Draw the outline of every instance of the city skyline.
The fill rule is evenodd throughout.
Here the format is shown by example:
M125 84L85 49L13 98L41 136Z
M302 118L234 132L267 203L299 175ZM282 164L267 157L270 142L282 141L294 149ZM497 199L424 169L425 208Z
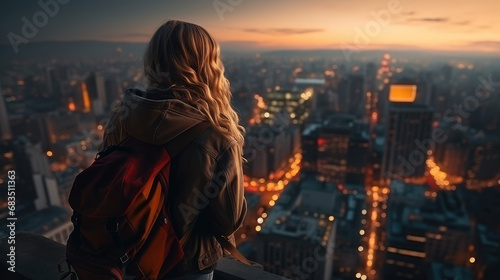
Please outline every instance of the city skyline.
M0 25L0 164L0 220L14 223L0 229L2 244L16 240L15 247L1 247L4 260L15 252L17 259L4 261L0 279L9 278L16 267L15 276L32 280L29 267L44 279L60 278L57 262L64 259L64 247L75 235L84 234L89 223L103 232L108 227L71 218L79 192L78 181L89 178L87 167L108 162L102 157L115 153L109 145L116 144L123 151L123 139L149 139L170 149L184 134L180 131L181 117L207 119L206 108L198 108L199 101L186 97L178 88L192 88L177 79L162 79L176 69L158 73L162 80L148 81L151 70L143 58L147 41L159 25L170 18L195 23L207 29L220 44L224 75L230 85L230 102L244 131L240 169L239 156L235 157L239 175L237 181L223 166L230 147L221 152L211 145L216 139L186 145L190 159L172 161L170 177L144 171L144 164L136 164L133 156L127 156L127 170L137 170L140 178L149 174L168 189L167 198L201 200L204 206L176 210L169 199L163 208L167 213L158 219L163 226L170 224L177 233L176 219L194 209L199 217L191 223L193 231L209 228L216 234L222 226L215 219L213 202L225 200L226 194L237 193L246 199L245 215L239 215L236 207L221 210L228 216L241 217L228 235L243 255L263 268L240 267L224 256L214 268L214 279L276 279L311 280L450 280L500 280L500 55L500 40L493 36L500 31L495 19L500 2L382 0L364 1L266 1L261 0L109 1L36 0L5 3L0 16L7 24ZM150 113L147 105L138 110L131 98L143 101L160 113L150 121L137 122L137 116ZM202 191L193 182L189 191L176 176L186 171L190 178L208 183ZM204 174L197 175L197 152L208 160ZM106 187L109 172L105 176L88 186ZM103 200L103 204L115 205L120 194ZM172 85L173 97L157 89ZM189 62L189 66L202 77L205 73ZM168 135L171 141L158 140L157 134ZM186 49L169 49L174 57ZM225 191L212 193L212 187L220 185ZM107 137L120 129L115 140ZM208 98L216 98L209 86ZM208 76L201 82L211 86ZM183 104L182 110L170 104ZM132 133L138 124L142 131Z

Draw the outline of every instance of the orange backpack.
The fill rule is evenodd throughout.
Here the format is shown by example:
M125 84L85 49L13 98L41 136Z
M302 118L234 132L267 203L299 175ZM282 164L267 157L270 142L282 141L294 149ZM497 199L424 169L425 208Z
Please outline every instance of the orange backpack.
M182 244L184 244L186 235L179 240L171 224L165 206L171 159L204 130L209 126L209 122L201 122L165 145L148 144L130 136L118 144L108 147L98 154L93 164L77 176L71 190L69 202L74 211L71 219L75 227L68 240L66 250L66 262L69 270L64 272L60 264L59 268L62 273L61 279L68 277L81 280L140 279L157 279L163 276L183 258Z

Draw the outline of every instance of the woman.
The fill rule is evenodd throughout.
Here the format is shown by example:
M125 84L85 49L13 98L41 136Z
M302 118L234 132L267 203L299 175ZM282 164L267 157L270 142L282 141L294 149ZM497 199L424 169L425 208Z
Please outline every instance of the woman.
M178 237L186 240L184 247L184 257L168 274L164 279L212 279L216 262L223 256L223 249L213 236L220 235L227 236L230 242L235 243L233 233L240 227L246 212L246 203L244 196L242 165L243 128L239 124L238 116L230 104L231 94L228 80L224 77L224 68L220 59L220 50L218 45L205 29L195 24L172 20L160 26L151 39L144 56L144 68L148 86L147 90L127 89L122 100L114 109L104 137L103 146L115 144L128 135L149 143L168 145L170 141L182 136L185 131L204 121L210 121L210 127L206 129L171 160L167 206L170 218Z

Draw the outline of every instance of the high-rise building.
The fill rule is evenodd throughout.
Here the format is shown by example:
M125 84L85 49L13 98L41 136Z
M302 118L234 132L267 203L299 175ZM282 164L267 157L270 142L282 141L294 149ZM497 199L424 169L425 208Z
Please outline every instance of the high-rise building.
M357 117L361 117L364 112L365 91L364 76L357 74L353 74L342 78L338 85L338 103L340 108L340 112L343 113L353 114Z
M12 139L12 135L11 130L9 123L9 120L8 113L4 96L2 92L0 90L0 140L8 140Z
M465 196L465 201L473 222L475 237L474 252L469 260L476 274L476 279L500 279L500 260L499 256L500 246L500 232L498 220L500 216L500 184L496 186L482 189L481 192L477 192L467 191Z
M255 242L256 256L256 261L264 266L265 270L281 275L289 279L313 279L330 280L333 269L334 244L336 228L336 221L333 215L321 211L332 211L328 209L319 209L320 204L316 202L312 209L310 204L304 204L299 184L295 184L287 189L271 212L269 213ZM332 193L332 183L331 186L307 186L306 196L315 196L305 200L312 200L320 195L323 200L333 199L335 196L325 196L326 193ZM321 203L322 207L333 206L334 199L328 203Z
M486 185L489 187L496 183L499 178L500 180L500 134L489 132L485 133L483 132L479 132L468 136L468 140L470 141L469 155L467 156L466 171L466 181L467 185L472 185L476 182L481 181L485 181L493 179L493 182Z
M0 145L0 149L3 153L0 163L3 163L3 168L0 174L0 181L7 182L7 175L9 170L14 170L16 173L16 216L22 216L31 212L44 209L50 206L61 206L61 199L56 178L50 169L46 153L42 151L41 143L32 144L27 137L21 136L11 142L7 141ZM5 208L0 209L0 215L6 215L6 204L1 203Z
M386 250L383 268L383 279L425 279L431 262L446 262L458 266L465 266L471 257L472 231L471 226L461 198L458 192L439 192L436 196L426 197L427 186L421 185L410 185L398 180L393 180L391 184L391 192L388 204L387 236L385 244Z
M318 145L318 153L317 168L319 180L343 184L345 181L347 174L349 143L351 132L354 126L354 117L351 115L335 115L335 116L325 121L324 125L319 132L319 136L317 141Z
M46 80L50 96L52 98L59 100L61 97L61 87L60 83L61 81L58 69L57 69L53 67L47 67L46 70Z
M7 141L0 141L0 185L7 187L9 171L15 171L16 179L16 215L22 215L34 211L33 201L36 197L36 193L34 187L30 163L23 146L13 140ZM0 218L3 219L7 216L8 211L7 196L6 188L0 195Z
M246 137L246 146L245 151L248 162L244 164L245 174L251 177L258 178L263 178L274 177L274 175L284 172L289 160L295 153L299 152L300 146L300 131L298 127L292 126L275 127L266 125L252 126L247 132Z
M355 122L353 129L351 133L349 141L347 161L348 163L347 169L346 178L345 182L353 184L365 184L366 167L368 163L369 155L369 133L368 131L369 127L363 123Z
M91 99L92 109L95 115L99 116L104 114L104 108L107 108L108 104L107 100L105 83L103 76L99 73L92 72L86 79L86 83L87 89Z
M305 172L317 173L319 180L341 184L348 183L364 183L365 174L365 170L368 160L368 148L369 141L368 128L365 124L355 121L354 115L344 114L335 114L326 116L322 122L309 124L304 130L302 136L302 148L303 152L302 169Z
M318 148L318 142L317 144L320 128L321 130L322 124L320 123L311 123L313 124L308 124L302 133L302 151L303 155L302 164L302 171L306 172L317 173Z
M412 85L392 85L389 97L390 103L385 124L386 128L384 153L382 162L381 173L381 178L397 178L420 177L424 175L425 169L425 161L430 148L433 111L429 106L414 104L416 93L416 86Z
M467 280L471 280L475 279L471 270L465 267L460 267L438 262L434 262L430 265L430 269L427 280L443 280L454 279Z
M58 186L56 178L50 169L46 153L42 151L40 143L34 144L26 143L25 150L30 163L34 185L37 197L34 201L36 210L44 209L50 206L61 206L61 198L59 194Z
M359 117L363 116L364 110L365 90L364 81L364 77L361 75L352 75L349 77L350 81L350 87L348 96L347 101L348 99L348 113L353 114Z
M478 130L466 126L454 124L449 124L441 127L445 132L447 136L446 142L442 143L436 143L436 150L434 154L435 161L441 169L451 178L458 182L465 182L468 188L477 189L494 186L500 178L500 148L500 134L495 132Z
M106 101L106 105L104 108L109 110L114 101L118 100L123 93L120 84L119 80L116 76L115 78L109 78L105 80L105 85Z
M376 85L377 85L376 79L377 77L377 70L376 65L372 62L371 62L367 64L366 71L366 90L371 92L375 92L377 89Z
M459 130L451 129L445 129L447 137L446 141L442 143L436 143L436 149L433 154L434 159L436 163L440 168L444 172L451 178L456 178L458 182L462 181L466 174L466 165L469 147L463 134Z
M299 125L305 123L309 119L311 108L311 103L310 101L313 96L313 90L308 90L306 91L279 91L271 92L264 96L265 102L267 105L267 109L262 111L261 119L267 124L273 124L278 116L281 114L285 114L289 116L291 123L295 125Z

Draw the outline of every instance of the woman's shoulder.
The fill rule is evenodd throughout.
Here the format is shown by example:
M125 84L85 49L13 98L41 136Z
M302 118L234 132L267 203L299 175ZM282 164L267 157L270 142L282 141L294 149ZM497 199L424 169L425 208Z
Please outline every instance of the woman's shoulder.
M235 145L237 145L237 141L232 135L226 134L222 131L218 129L211 123L208 128L203 131L193 142L190 146L200 149L207 153L212 157L217 159L228 150Z

